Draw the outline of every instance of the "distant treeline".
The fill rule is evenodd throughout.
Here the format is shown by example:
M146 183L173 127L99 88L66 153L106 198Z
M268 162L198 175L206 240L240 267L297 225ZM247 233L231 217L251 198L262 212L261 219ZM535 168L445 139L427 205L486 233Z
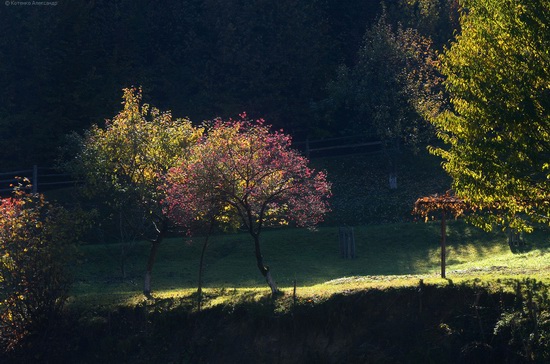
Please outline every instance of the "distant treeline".
M121 88L134 85L144 87L144 100L164 110L171 110L176 117L188 117L196 123L219 116L227 118L246 110L251 117L261 117L299 138L338 135L341 124L338 120L327 123L327 115L334 119L337 111L320 108L330 96L327 85L336 78L340 65L351 67L356 63L365 32L384 14L389 24L417 29L420 35L432 38L435 49L441 49L452 37L457 26L457 0L398 0L382 3L378 0L280 0L276 1L258 0L237 1L215 0L191 0L158 2L145 0L88 1L60 1L48 6L25 6L14 2L0 12L0 168L8 169L23 165L52 164L65 135L71 131L80 131L115 115L120 106Z

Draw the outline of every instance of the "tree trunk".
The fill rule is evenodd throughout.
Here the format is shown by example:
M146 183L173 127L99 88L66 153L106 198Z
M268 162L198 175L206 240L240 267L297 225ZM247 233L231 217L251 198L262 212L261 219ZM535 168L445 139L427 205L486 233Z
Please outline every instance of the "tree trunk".
M123 240L121 243L121 252L120 267L122 279L123 283L124 282L126 277L126 268L125 264L126 256L125 242Z
M143 294L148 298L152 298L151 291L151 285L152 271L160 243L156 238L151 244L149 256L147 263L145 276Z
M442 212L441 227L441 278L446 278L446 224L446 212L444 211Z
M126 251L125 246L126 242L123 225L122 211L119 211L119 225L120 241L121 251L120 266L122 278L123 283L127 275L126 274L125 264L126 256Z
M257 264L258 267L261 273L264 277L266 281L272 292L272 296L274 296L280 292L275 282L272 277L268 266L264 265L263 258L261 253L259 237L257 234L253 234Z
M151 292L151 287L152 271L160 244L164 238L166 234L168 226L167 221L163 221L160 229L155 239L151 243L151 247L147 263L145 276L144 281L144 287L143 291L144 295L148 298L152 298Z
M518 233L517 230L509 227L507 229L508 243L512 252L514 252L520 247L525 244L522 238L521 233Z
M198 297L198 310L200 313L202 306L202 291L203 273L203 269L205 252L207 248L210 234L211 234L211 227L205 239L202 249L201 254L199 266L198 287L197 291Z

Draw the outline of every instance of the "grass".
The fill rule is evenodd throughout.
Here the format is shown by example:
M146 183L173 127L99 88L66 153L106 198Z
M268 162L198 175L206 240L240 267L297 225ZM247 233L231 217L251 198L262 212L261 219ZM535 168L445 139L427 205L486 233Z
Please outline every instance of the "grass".
M333 184L332 212L327 218L326 225L314 232L292 228L267 230L262 235L263 255L280 287L288 293L292 292L293 281L297 283L299 297L322 297L351 290L416 285L420 279L432 284L450 284L440 278L439 222L412 222L411 209L416 198L447 190L450 181L441 168L439 159L422 151L418 154L403 152L398 166L399 190L390 190L387 185L387 162L382 154L329 157L312 160L315 169L326 169ZM460 221L448 225L447 274L453 281L492 281L529 276L550 280L549 258L550 240L543 230L526 237L532 251L521 254L511 253L503 232L485 233ZM76 279L71 298L71 303L89 305L135 304L144 299L141 293L143 273L149 250L149 242L139 242L134 245L125 261L125 278L121 273L121 244L97 244L83 245L81 263L76 270ZM246 234L227 234L212 237L206 256L204 282L211 305L240 297L254 297L268 294L267 287L256 266L251 238ZM168 239L162 244L153 273L153 287L156 297L190 297L196 291L200 251L203 239L199 237L192 240L181 238ZM340 259L337 226L344 224L354 225L358 257L353 260ZM59 197L66 197L68 193L62 193Z
M428 284L450 284L438 277L440 267L439 226L437 222L424 223L401 223L359 226L355 228L357 259L344 260L339 256L338 227L321 227L316 232L290 228L264 231L262 239L264 257L280 287L288 294L292 294L294 279L297 283L299 296L305 299L326 298L332 294L362 289L417 285L420 278ZM455 281L493 281L511 278L534 277L546 281L550 280L550 238L542 231L526 237L531 251L515 254L510 251L503 232L487 233L468 225L459 220L448 225L447 277ZM122 277L120 268L121 244L82 245L81 263L76 271L76 280L70 303L80 305L136 304L143 300L141 293L142 278L149 247L147 242L138 242L125 262L126 278ZM243 296L251 298L265 296L268 289L256 266L251 238L246 233L214 236L207 251L204 280L210 306ZM199 260L202 238L171 238L162 244L153 274L153 288L157 298L190 297L196 290Z
M434 156L428 154L426 150L421 150L416 154L409 151L404 151L399 156L399 161L397 165L398 183L398 189L392 190L388 188L388 161L385 154L341 156L329 157L312 160L314 168L327 170L328 178L333 184L331 203L333 211L327 217L327 221L333 225L337 225L345 223L350 225L377 224L392 222L401 222L411 220L411 209L417 198L436 193L443 193L448 190L451 182L440 166L441 160Z

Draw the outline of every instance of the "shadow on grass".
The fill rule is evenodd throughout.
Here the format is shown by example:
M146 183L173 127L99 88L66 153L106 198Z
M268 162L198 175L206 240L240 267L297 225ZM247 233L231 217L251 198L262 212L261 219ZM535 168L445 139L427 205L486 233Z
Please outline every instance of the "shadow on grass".
M291 287L296 279L298 286L310 286L339 278L352 276L403 275L435 273L439 271L439 255L440 227L439 222L357 226L355 230L358 258L349 260L340 258L338 235L338 227L320 227L317 232L300 229L265 230L262 239L264 257L280 287ZM120 292L125 292L126 297L141 294L144 267L149 247L147 242L137 244L135 254L126 261L126 278L122 278L117 262L117 255L121 248L116 244L99 246L95 245L82 247L82 263L77 269L75 286L73 290L76 295L116 295ZM268 287L256 266L252 241L247 234L227 234L213 237L207 255L204 276L205 288L230 289L244 287ZM153 271L153 290L174 292L196 289L201 238L197 237L192 244L181 238L168 239L161 247L156 265ZM479 260L506 252L508 247L504 233L487 233L467 225L461 221L454 221L449 224L448 249L448 264ZM544 233L538 233L527 236L530 245L546 252L550 251L548 239Z

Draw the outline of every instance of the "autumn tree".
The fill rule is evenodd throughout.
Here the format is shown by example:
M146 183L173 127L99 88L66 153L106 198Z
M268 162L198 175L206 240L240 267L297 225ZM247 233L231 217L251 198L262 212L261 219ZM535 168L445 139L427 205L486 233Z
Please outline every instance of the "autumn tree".
M436 49L442 49L444 45L449 43L452 38L459 27L458 0L397 0L395 1L384 1L384 5L389 19L400 22L406 27L416 29L423 35L431 38L434 42Z
M0 200L0 350L12 350L22 339L54 322L66 300L71 280L68 265L73 263L74 244L78 229L64 209L46 201L42 195L31 195L18 188L12 197Z
M161 206L161 202L164 197L164 191L160 189L163 177L171 167L176 166L179 160L186 157L188 148L201 135L201 129L194 128L188 119L173 119L170 112L162 112L147 104L142 104L142 89L128 88L123 93L123 109L111 120L107 121L104 128L94 126L88 130L81 140L81 150L77 156L74 168L86 179L86 188L91 194L105 198L112 208L117 212L134 207L139 208L144 224L150 228L143 234L151 240L151 247L146 269L144 285L144 295L151 296L151 275L158 248L169 229L169 221ZM138 230L142 226L134 226Z
M298 226L312 227L320 222L329 210L330 185L324 172L317 172L307 166L308 160L291 147L291 137L281 132L271 132L269 127L262 120L254 122L242 115L240 120L216 121L208 127L207 135L191 149L189 161L171 170L167 177L167 184L165 188L167 214L181 225L187 225L190 221L208 216L213 217L219 221L229 223L236 220L253 238L257 266L274 295L279 291L271 274L269 266L265 264L261 250L260 235L264 227L285 225L294 220Z
M453 179L453 188L458 196L465 198L479 206L498 206L499 214L486 214L481 221L487 229L497 224L528 230L530 223L550 223L550 181L549 177L550 163L550 56L548 52L550 48L550 2L542 0L462 0L461 33L441 57L441 71L446 78L445 85L451 97L451 108L432 119L440 137L447 147L433 148L433 152L444 159L444 168Z
M164 186L167 191L167 199L164 203L167 215L190 237L200 233L204 238L199 263L197 296L199 312L202 306L202 296L204 261L211 234L217 226L223 226L229 228L239 226L237 216L230 213L216 192L216 186L207 174L197 173L196 168L200 168L201 153L195 153L196 146L187 158L181 161L180 165L171 170L167 182Z
M384 14L364 33L363 42L357 54L357 61L353 66L341 65L338 70L336 78L328 84L329 97L325 101L323 107L326 111L325 117L337 126L339 132L350 133L373 134L382 141L388 158L389 174L396 179L396 166L402 143L415 148L430 137L434 131L431 126L425 119L424 114L428 105L436 105L441 98L440 81L435 66L435 53L431 46L431 39L422 36L414 29L389 24Z

